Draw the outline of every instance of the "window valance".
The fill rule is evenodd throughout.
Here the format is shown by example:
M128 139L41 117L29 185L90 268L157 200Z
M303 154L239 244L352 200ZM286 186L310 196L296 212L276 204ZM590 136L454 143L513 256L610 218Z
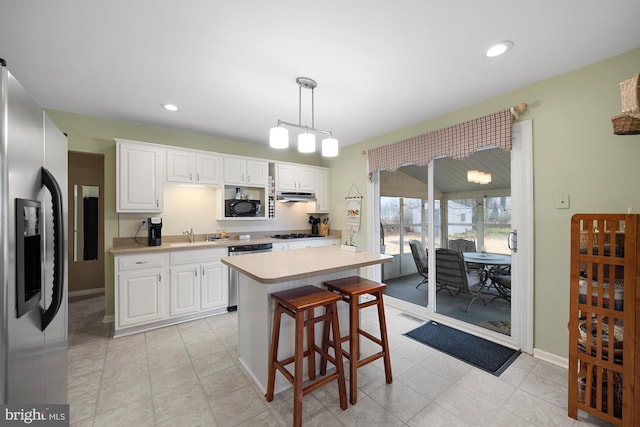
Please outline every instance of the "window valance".
M369 167L369 172L374 173L381 170L395 171L403 165L412 164L420 166L425 166L432 160L439 157L449 157L457 159L464 159L474 152L484 147L494 146L510 151L512 147L512 127L513 117L510 109L506 110L441 129L402 140L384 146L372 148L367 151Z

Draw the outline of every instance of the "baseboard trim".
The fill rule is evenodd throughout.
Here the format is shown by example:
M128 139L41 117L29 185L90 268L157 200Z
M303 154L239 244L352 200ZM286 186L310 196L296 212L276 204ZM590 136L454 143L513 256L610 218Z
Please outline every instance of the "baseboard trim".
M565 358L552 353L546 352L546 351L534 348L533 357L547 362L556 365L565 369L568 369L569 364L568 363L568 358Z
M72 297L83 296L98 294L104 294L105 291L104 288L93 288L95 289L90 289L75 291L71 291L68 293L68 297Z
M115 319L115 315L105 315L102 320L102 323L113 323Z

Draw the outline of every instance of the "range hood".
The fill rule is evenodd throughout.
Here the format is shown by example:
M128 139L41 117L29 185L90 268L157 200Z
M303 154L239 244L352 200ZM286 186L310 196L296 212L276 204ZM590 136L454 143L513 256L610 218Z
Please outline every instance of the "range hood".
M277 192L277 201L282 202L308 202L316 200L315 193L309 192Z

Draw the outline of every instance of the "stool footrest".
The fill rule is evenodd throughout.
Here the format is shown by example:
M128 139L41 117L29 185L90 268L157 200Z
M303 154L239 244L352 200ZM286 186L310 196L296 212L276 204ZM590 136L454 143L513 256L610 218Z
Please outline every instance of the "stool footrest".
M314 324L323 321L329 320L333 318L333 314L325 314L318 316L311 319L306 319L304 322L304 326L306 327Z
M338 372L334 372L303 387L302 391L303 395L303 396L310 392L331 381L335 380L339 377L339 373ZM346 408L341 408L344 409Z
M373 299L375 300L371 300L360 303L358 303L358 309L362 309L373 305L377 305L379 304L378 299Z
M383 351L369 356L363 359L356 361L357 365L357 367L361 367L366 365L376 360L385 356L385 352Z

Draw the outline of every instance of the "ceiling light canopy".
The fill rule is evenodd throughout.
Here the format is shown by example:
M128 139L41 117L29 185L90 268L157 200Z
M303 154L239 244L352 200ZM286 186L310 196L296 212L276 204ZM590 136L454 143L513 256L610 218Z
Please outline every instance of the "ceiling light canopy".
M166 110L174 112L179 110L178 106L175 105L175 104L165 103L167 104L162 104L162 108L163 108Z
M484 185L485 184L489 184L492 180L491 174L476 170L468 170L467 173L467 178L468 182Z
M494 57L500 56L506 53L514 47L514 43L510 41L503 41L496 43L488 48L485 53L487 57L493 58Z
M318 84L314 80L306 77L299 77L295 79L299 87L299 119L297 124L278 120L277 126L270 129L270 135L269 144L271 148L282 149L288 148L289 144L289 131L285 126L301 129L303 132L298 135L298 151L302 153L312 153L316 151L316 134L323 134L329 136L322 140L322 155L326 157L334 157L338 155L339 146L338 140L332 137L332 132L315 128L314 123L314 90ZM301 121L302 101L302 88L311 90L311 126L302 125Z

